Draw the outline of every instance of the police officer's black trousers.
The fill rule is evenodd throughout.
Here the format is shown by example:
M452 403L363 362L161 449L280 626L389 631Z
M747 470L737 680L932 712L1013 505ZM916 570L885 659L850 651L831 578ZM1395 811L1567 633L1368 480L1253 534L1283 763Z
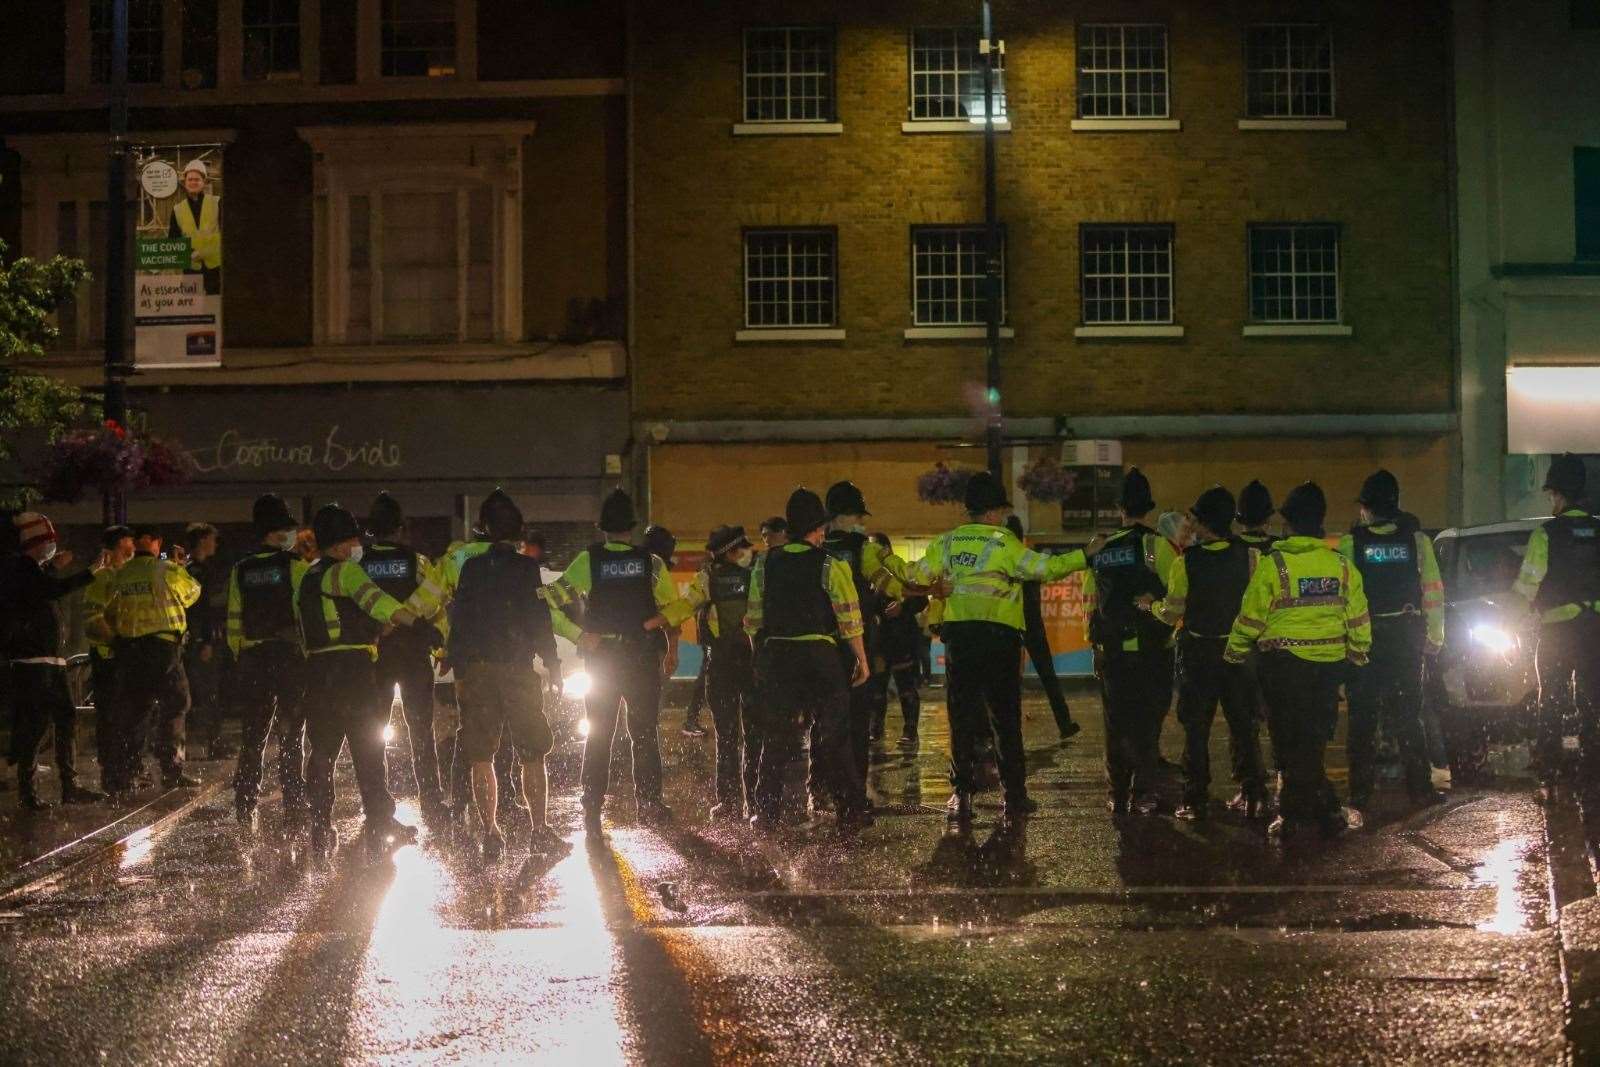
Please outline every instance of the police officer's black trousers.
M1379 725L1398 742L1408 790L1414 797L1431 789L1431 775L1421 716L1423 661L1426 642L1426 622L1420 614L1372 619L1372 645L1369 662L1347 689L1349 709L1348 749L1351 803L1360 808L1371 801L1376 779L1377 736Z
M11 758L26 789L31 780L41 743L46 733L54 726L54 750L60 781L63 786L76 783L75 742L76 706L68 688L66 667L47 664L12 663L10 667L10 697L14 710Z
M434 729L435 712L433 667L429 647L408 630L399 630L380 641L376 670L380 689L392 696L395 685L399 686L412 754L412 762L420 797L440 797L442 786Z
M942 633L946 648L948 679L948 711L952 751L951 782L956 793L971 794L979 787L979 756L982 740L992 732L1001 781L1007 798L1017 800L1026 796L1026 772L1021 725L1021 682L1019 666L1023 636L1019 630L999 623L966 621L944 623Z
M1173 658L1170 650L1134 651L1120 649L1101 649L1101 677L1106 744L1106 771L1110 798L1117 803L1130 802L1134 797L1152 794L1156 788L1161 724L1171 703L1173 678Z
M1185 731L1185 801L1192 806L1207 802L1211 780L1210 737L1219 702L1229 730L1232 775L1248 798L1263 795L1265 774L1260 746L1256 680L1240 666L1225 662L1226 638L1196 637L1186 634L1180 636L1177 654L1178 718Z
M712 647L706 667L706 691L716 733L716 765L715 788L717 801L731 811L743 812L747 795L753 796L759 746L752 744L756 732L753 713L754 667L748 643L740 636Z
M874 716L872 740L881 740L884 734L888 707L888 687L892 678L896 688L903 718L903 735L913 739L918 736L920 716L920 691L921 679L920 666L915 661L894 666L871 677L868 684L873 690Z
M366 651L357 649L314 653L306 658L304 708L310 749L306 787L313 827L331 826L334 797L334 769L341 749L347 740L367 822L381 822L392 818L396 807L387 787L386 753L383 731L388 719L390 700L377 683L374 660Z
M662 773L659 740L659 720L662 674L660 651L654 643L638 643L617 649L608 649L586 658L586 668L592 679L592 688L584 703L590 730L585 742L582 765L583 801L587 807L601 807L609 790L611 755L623 705L627 705L626 724L632 747L632 766L635 795L640 802L659 802L662 794Z
M115 766L122 745L119 732L123 725L123 717L118 712L118 695L115 668L115 659L90 650L91 689L95 710L94 740L96 756L104 775Z
M1282 768L1283 785L1279 800L1281 814L1286 821L1316 822L1338 810L1338 798L1325 773L1324 752L1336 729L1339 686L1347 674L1347 666L1342 662L1323 663L1304 660L1285 650L1262 653L1257 669L1267 707L1274 748Z
M865 812L867 803L863 780L854 773L850 734L850 683L839 649L830 642L768 639L763 645L756 663L757 708L762 744L756 787L755 806L759 815L776 822L782 806L785 773L798 756L804 731L814 722L817 726L810 759L821 776L820 783L832 796L840 817Z
M1543 782L1555 781L1560 771L1565 718L1570 709L1576 711L1580 751L1578 785L1585 792L1600 790L1600 616L1590 611L1570 621L1545 623L1540 630L1536 656L1539 690L1534 762Z
M115 773L108 776L110 789L126 789L140 765L148 731L153 722L155 734L151 747L164 773L171 774L182 768L185 737L185 718L191 704L180 642L153 635L120 642L115 649L119 694L117 702L122 725L118 732L121 750L116 761Z
M241 719L241 745L234 781L236 808L246 810L256 807L263 775L265 746L276 722L278 737L278 772L285 812L301 812L306 805L304 761L305 711L304 707L305 657L298 646L286 641L271 641L242 650L231 676L234 689L233 703Z
M1024 646L1049 703L1059 732L1065 734L1073 722L1054 664L1053 654L1045 631L1041 628L1029 628L1024 635Z

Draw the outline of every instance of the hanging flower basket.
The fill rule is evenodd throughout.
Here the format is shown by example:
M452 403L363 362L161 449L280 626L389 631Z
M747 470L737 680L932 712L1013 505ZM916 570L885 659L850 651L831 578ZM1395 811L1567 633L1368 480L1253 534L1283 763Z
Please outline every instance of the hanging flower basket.
M71 503L80 499L86 492L126 494L148 488L180 485L189 482L192 468L186 455L167 441L147 435L135 434L109 419L99 427L68 432L54 442L39 474L40 491L46 501Z
M1043 457L1029 464L1018 478L1018 486L1029 500L1044 503L1059 503L1067 499L1076 488L1076 472L1062 466L1053 458Z
M917 480L917 496L923 502L933 504L951 504L964 502L967 483L975 472L969 469L948 467L944 462L938 462L935 467L919 476Z

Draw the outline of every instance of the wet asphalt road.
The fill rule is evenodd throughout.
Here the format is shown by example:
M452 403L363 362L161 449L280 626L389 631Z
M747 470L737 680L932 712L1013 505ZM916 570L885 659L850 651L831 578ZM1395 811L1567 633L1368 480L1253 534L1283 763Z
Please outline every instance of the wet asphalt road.
M873 785L886 812L858 843L844 845L823 827L760 840L741 826L706 825L712 742L679 737L680 711L664 715L669 794L680 824L667 832L635 826L623 770L603 840L584 840L575 803L575 750L565 744L554 766L555 820L575 850L555 863L524 867L525 844L489 870L441 832L377 861L347 843L329 867L303 862L278 839L276 802L265 804L259 837L240 836L226 795L59 885L6 903L0 915L0 1062L11 1063L754 1063L1554 1063L1566 1057L1562 943L1553 915L1544 815L1518 778L1497 791L1454 792L1448 806L1410 814L1392 791L1374 825L1331 846L1279 847L1231 813L1203 827L1146 817L1115 828L1103 808L1098 710L1086 695L1073 703L1086 732L1060 747L1041 701L1029 700L1030 785L1044 809L1019 832L998 827L992 801L966 838L945 833L942 705L927 710L920 756L893 755L874 769ZM339 817L348 842L360 822L353 781L342 766ZM1178 754L1177 726L1169 722L1164 751Z

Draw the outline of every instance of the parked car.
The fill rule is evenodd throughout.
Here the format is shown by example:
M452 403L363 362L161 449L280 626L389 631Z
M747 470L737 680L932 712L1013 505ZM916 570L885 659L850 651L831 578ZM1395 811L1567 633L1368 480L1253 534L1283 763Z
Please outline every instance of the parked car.
M1509 595L1521 567L1529 536L1545 519L1525 519L1441 531L1435 542L1446 598L1446 642L1427 678L1427 694L1444 734L1453 783L1466 784L1483 777L1490 740L1510 742L1532 738L1537 687L1534 665L1535 631L1527 627L1527 605Z

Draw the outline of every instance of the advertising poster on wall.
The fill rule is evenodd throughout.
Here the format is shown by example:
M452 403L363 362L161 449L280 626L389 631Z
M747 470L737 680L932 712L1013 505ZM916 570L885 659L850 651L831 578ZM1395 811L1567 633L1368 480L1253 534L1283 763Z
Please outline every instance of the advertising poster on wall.
M223 149L221 145L135 146L134 155L139 191L133 285L135 339L134 362L141 369L221 366L222 349L222 298L223 252L222 217Z

